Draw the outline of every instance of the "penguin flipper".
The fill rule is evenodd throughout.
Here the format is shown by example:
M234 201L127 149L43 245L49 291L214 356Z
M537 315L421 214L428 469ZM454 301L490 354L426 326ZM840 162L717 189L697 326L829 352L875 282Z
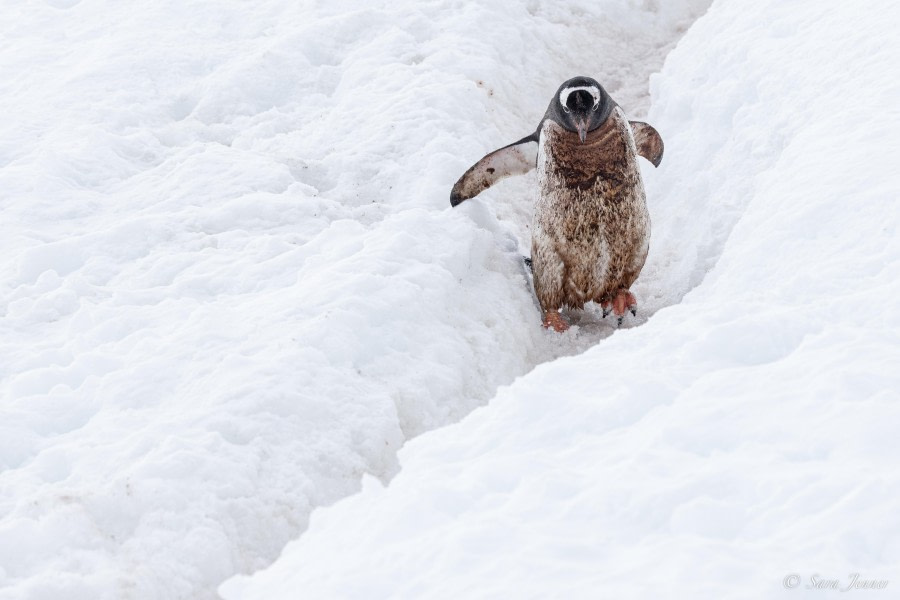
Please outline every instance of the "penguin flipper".
M454 185L451 191L450 200L451 206L455 207L462 202L476 196L499 180L512 175L525 174L536 166L538 143L537 135L533 134L518 141L494 151L488 154L467 170Z
M663 142L658 132L650 125L644 122L630 121L632 132L639 156L640 155L652 163L657 168L662 159L664 148Z

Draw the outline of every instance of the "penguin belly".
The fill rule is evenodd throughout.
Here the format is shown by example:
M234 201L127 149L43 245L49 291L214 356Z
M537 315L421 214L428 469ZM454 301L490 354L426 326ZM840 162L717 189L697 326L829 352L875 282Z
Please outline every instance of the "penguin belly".
M535 291L542 309L552 311L564 307L581 308L589 301L602 302L629 288L641 271L649 248L650 225L644 190L637 162L637 154L629 123L617 107L604 124L588 134L583 144L577 135L548 120L541 129L537 157L538 188L532 226L532 261Z

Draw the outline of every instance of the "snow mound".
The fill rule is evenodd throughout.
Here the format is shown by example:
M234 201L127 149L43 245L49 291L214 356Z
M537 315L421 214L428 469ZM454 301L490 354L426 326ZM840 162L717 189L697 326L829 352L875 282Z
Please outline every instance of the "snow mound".
M619 332L583 354L540 365L458 424L418 437L399 454L403 469L387 488L370 478L361 494L314 513L310 527L268 570L229 581L219 589L226 600L278 600L284 598L723 598L842 597L854 574L894 586L900 555L899 473L900 371L900 254L896 159L900 128L900 85L893 75L900 60L895 28L900 16L896 3L881 1L865 5L805 0L788 3L719 1L692 27L652 81L653 104L648 119L665 135L667 153L658 173L647 175L654 228L650 262L640 281L645 296L693 288L680 303L658 311L641 327ZM837 580L837 589L819 589L824 580Z
M0 598L132 599L211 598L221 580L266 566L306 528L309 511L357 491L364 472L387 481L397 470L396 450L411 436L456 421L541 361L580 351L613 331L590 313L567 336L543 332L519 254L527 245L528 179L509 183L451 212L448 192L455 178L484 153L530 132L559 82L580 72L597 76L633 115L647 109L646 78L706 2L642 3L623 1L453 3L383 2L363 9L357 2L151 2L51 0L5 4L0 33L0 351ZM649 299L641 319L687 291L687 282L664 297Z

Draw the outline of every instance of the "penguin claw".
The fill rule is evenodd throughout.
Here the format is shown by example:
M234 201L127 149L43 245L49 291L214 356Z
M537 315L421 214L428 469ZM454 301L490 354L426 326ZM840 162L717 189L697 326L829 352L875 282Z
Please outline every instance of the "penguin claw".
M612 310L612 309L607 306L603 307L602 308L602 318L604 318L604 319L609 315Z
M618 316L617 319L617 327L619 327L622 325L624 318L624 316Z
M631 312L632 316L635 316L636 318L637 312L636 306L633 306L629 308L629 312Z

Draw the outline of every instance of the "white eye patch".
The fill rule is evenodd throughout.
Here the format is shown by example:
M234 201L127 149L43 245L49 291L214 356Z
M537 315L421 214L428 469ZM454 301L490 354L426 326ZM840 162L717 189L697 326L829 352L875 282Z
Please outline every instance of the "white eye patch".
M596 108L600 100L600 92L598 88L594 86L579 86L575 87L568 87L561 90L559 97L560 102L562 107L566 108L569 96L574 92L579 91L587 91L592 96L594 109Z

